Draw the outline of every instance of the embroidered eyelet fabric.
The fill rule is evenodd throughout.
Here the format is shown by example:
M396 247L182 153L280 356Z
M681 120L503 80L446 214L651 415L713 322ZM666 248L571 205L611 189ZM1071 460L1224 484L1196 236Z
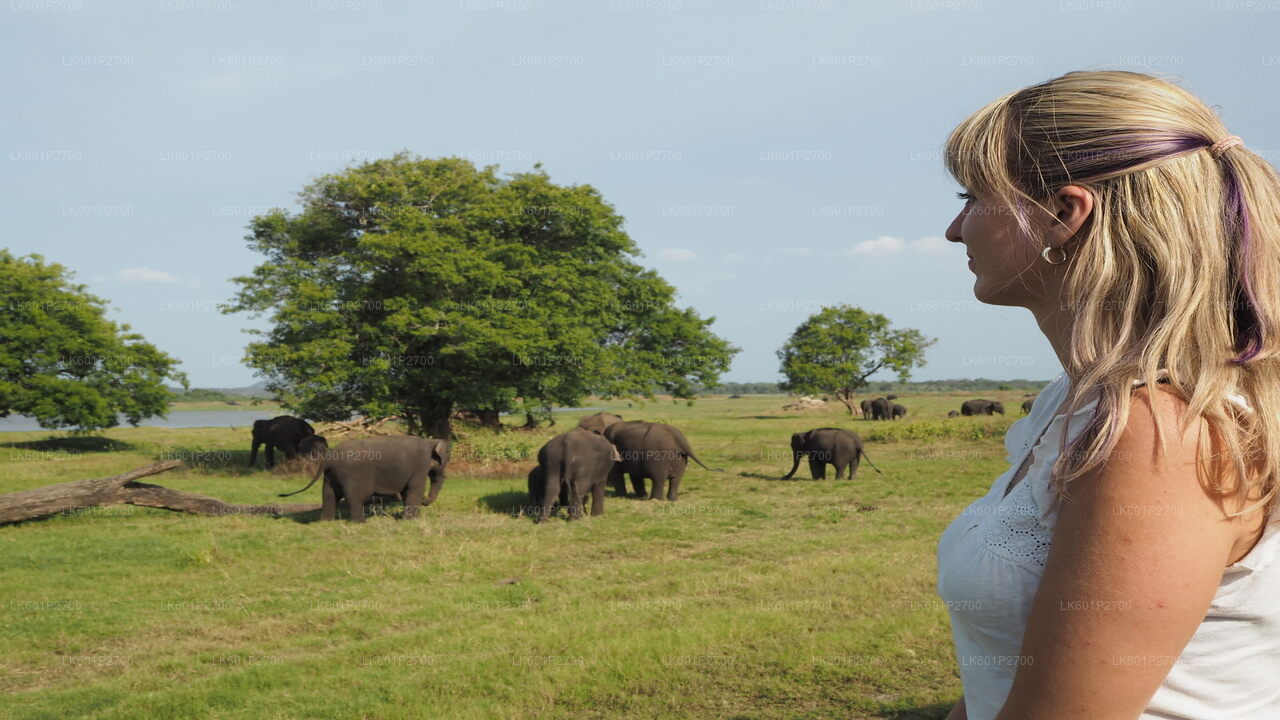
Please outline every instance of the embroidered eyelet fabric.
M1060 502L1048 481L1053 462L1058 456L1064 427L1068 444L1086 427L1097 401L1091 402L1071 413L1052 415L1069 393L1069 380L1063 373L1039 394L1029 415L1013 423L1004 440L1009 469L995 480L987 494L964 509L942 534L938 548L938 592L949 612L969 720L992 720L1002 707L1021 659L1019 653L1029 611L1051 547ZM1140 716L1141 720L1180 719L1280 720L1280 560L1280 517L1273 517L1255 547L1240 561L1226 568L1219 588L1205 618ZM1029 452L1032 457L1024 478L1005 495L1005 489ZM1247 408L1242 397L1232 396L1236 403Z

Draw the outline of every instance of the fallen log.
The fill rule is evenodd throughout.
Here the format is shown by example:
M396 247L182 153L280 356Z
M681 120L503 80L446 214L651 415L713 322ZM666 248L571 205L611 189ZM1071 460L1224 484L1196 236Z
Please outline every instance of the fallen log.
M181 466L181 460L168 460L111 477L67 482L33 489L0 495L0 526L89 507L123 503L207 515L251 514L256 515L279 515L319 510L320 504L234 505L213 498L133 481Z

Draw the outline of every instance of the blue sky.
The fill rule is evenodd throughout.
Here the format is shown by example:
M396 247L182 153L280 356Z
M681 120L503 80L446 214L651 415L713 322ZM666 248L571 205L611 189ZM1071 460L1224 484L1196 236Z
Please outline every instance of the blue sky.
M997 2L993 0L799 1L597 0L455 0L412 3L392 0L188 1L5 0L0 17L0 68L7 111L1 117L0 202L7 224L6 247L62 263L114 308L112 315L180 359L194 386L237 386L257 379L238 361L255 320L215 309L235 292L230 280L261 261L242 240L249 217L272 207L295 208L296 192L317 175L404 149L428 157L458 155L515 172L540 162L557 183L592 183L618 209L649 264L678 288L680 302L716 319L714 330L742 348L725 381L778 380L776 349L805 317L826 304L851 303L938 339L914 379L972 377L1050 379L1061 369L1028 311L975 302L963 250L940 239L961 204L938 159L941 145L953 125L998 94L1072 70L1123 68L1170 76L1217 108L1231 130L1266 158L1278 147L1280 0Z

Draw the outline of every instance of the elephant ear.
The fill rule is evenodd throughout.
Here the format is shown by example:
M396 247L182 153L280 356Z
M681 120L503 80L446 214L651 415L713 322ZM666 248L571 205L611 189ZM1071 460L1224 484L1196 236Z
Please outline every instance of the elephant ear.
M615 445L609 442L609 446L611 451L611 459L615 462L621 462L622 458L620 454Z
M451 448L448 440L437 440L431 454L439 461L442 468L447 466L450 456Z

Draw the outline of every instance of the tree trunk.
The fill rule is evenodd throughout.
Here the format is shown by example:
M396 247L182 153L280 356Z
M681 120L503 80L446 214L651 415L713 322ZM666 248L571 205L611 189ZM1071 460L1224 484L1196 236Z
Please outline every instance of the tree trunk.
M24 491L0 495L0 524L14 523L89 507L122 503L161 508L206 515L261 514L278 515L319 509L319 504L285 504L261 506L232 505L213 498L132 481L139 478L159 473L183 465L180 460L168 460L111 477L68 482Z
M461 410L454 414L458 419L463 420L480 425L481 428L487 428L491 430L498 430L502 429L502 417L497 410Z
M444 439L454 439L451 422L452 402L444 402L426 403L419 408L419 415L417 419L418 429L428 437Z
M853 417L855 413L855 406L853 400L854 397L852 392L845 390L838 390L835 394L837 399L846 406L850 413L850 416Z

